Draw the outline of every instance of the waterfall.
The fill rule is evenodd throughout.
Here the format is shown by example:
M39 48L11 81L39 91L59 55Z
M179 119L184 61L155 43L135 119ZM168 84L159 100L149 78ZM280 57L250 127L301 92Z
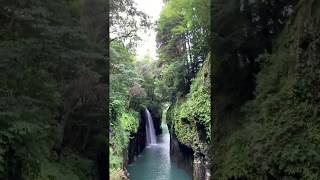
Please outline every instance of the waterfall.
M146 145L155 144L156 144L156 138L154 126L152 117L148 109L144 110L146 111L147 118L146 123Z

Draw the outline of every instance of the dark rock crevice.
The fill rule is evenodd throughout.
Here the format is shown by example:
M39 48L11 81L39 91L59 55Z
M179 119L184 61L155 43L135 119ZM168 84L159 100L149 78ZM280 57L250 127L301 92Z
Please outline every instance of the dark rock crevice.
M170 152L171 160L175 162L179 168L181 168L185 170L193 179L200 180L209 180L210 178L210 169L209 160L206 154L208 153L204 152L203 152L199 149L193 149L190 147L180 142L179 141L173 131L170 131ZM200 133L204 133L202 132L197 132Z
M158 135L162 133L161 128L161 120L162 118L161 113L161 109L157 106L159 105L150 105L148 108L149 112L150 111L154 124L155 131L156 135Z
M210 173L209 161L205 155L201 153L196 152L194 155L193 166L193 179L202 180L209 180L210 178Z
M175 162L178 166L178 167L184 169L191 177L193 174L193 168L194 152L192 149L185 145L180 143L177 139L175 134L174 133L170 133L170 152L171 160Z
M128 163L129 164L135 161L138 155L144 150L146 142L146 115L144 110L141 110L140 113L140 120L138 129L136 133L131 135L132 139L131 137L128 147L127 153L128 154L123 157L127 157L127 163L125 163L125 165L126 167Z

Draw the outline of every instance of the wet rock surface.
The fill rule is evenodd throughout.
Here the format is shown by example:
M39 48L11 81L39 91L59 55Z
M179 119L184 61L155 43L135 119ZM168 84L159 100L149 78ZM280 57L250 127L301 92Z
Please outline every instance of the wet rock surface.
M173 134L172 132L170 135L170 152L171 160L175 162L178 166L178 167L184 169L191 177L193 174L193 159L194 159L193 155L194 153L192 149L180 143L179 142L175 136L174 132Z
M125 165L126 167L128 163L129 164L135 161L137 156L143 151L146 145L146 128L145 130L146 122L146 115L143 110L140 113L140 120L139 127L137 133L133 134L132 137L134 138L130 139L130 140L128 148L128 153L125 157L129 158L127 159L127 163L125 163Z

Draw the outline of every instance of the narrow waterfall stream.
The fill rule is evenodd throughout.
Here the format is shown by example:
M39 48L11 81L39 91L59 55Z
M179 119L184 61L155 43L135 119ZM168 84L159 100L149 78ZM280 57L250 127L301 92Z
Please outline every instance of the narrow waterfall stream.
M147 108L145 111L147 116L146 127L146 141L147 139L146 144L147 146L150 145L156 144L156 138L154 126L151 114Z
M130 180L191 180L192 178L182 169L178 168L174 162L171 162L170 155L170 137L167 125L163 123L161 126L162 130L162 134L157 137L154 135L154 131L152 118L149 111L147 109L146 111L149 125L146 125L147 131L147 138L149 133L150 140L149 146L146 147L142 153L138 156L137 160L128 166L128 169ZM152 127L149 132L148 127ZM154 137L154 141L152 140L152 136Z

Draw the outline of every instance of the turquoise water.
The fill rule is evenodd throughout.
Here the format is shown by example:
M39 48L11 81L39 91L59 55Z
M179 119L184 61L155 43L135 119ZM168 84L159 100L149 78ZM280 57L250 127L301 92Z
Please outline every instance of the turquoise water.
M157 144L146 147L144 151L140 154L135 162L129 165L128 170L130 176L130 180L191 180L191 178L184 170L177 167L175 163L170 161L170 136L168 132L167 124L162 124L162 134L157 137Z

